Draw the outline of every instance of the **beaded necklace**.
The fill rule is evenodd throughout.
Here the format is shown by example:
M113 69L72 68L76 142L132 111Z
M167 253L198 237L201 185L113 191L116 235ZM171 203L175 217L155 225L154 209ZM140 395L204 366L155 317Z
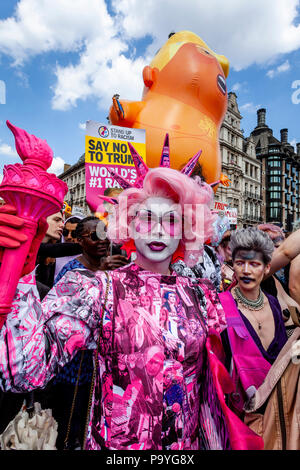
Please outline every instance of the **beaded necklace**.
M250 310L260 310L263 308L264 302L264 296L262 291L260 287L260 289L258 298L255 300L251 300L245 297L239 288L240 287L235 287L235 292L237 300L245 306Z
M250 310L258 325L258 329L261 330L262 326L262 322L258 320L253 311L257 311L262 309L264 306L264 295L261 289L260 287L260 289L258 298L255 300L251 300L246 298L242 293L239 288L240 287L235 287L234 292L234 296L237 301L243 305L248 309Z

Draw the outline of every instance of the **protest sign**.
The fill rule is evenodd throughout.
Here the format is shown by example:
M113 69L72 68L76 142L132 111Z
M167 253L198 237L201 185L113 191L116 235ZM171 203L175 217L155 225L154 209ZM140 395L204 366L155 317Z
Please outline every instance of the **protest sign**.
M226 216L228 219L230 224L233 225L237 225L237 221L238 213L236 208L231 208L227 203L219 201L215 201L214 204L214 208L213 212L217 213L221 216Z
M120 191L120 186L112 177L109 170L112 170L133 184L137 177L136 171L128 145L128 141L132 144L136 150L146 163L146 157L145 130L120 127L111 125L98 123L94 121L87 121L86 126L85 155L86 197L87 203L93 212L103 213L107 211L106 203L99 198L99 194L109 197L115 197Z

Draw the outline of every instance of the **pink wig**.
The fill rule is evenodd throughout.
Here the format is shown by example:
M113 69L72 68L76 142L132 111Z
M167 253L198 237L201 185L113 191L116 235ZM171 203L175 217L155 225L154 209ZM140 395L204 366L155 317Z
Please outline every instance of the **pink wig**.
M258 229L267 233L269 233L268 234L272 240L281 236L283 240L285 237L284 233L280 227L276 225L272 224L261 224L257 226Z
M118 205L114 206L115 210L113 217L109 220L108 231L108 236L114 243L124 243L129 242L130 238L128 231L128 226L134 218L140 204L150 197L165 197L180 205L183 217L183 226L181 243L184 250L184 260L190 266L196 263L202 251L204 242L213 235L213 226L216 216L211 213L210 209L213 199L213 192L210 186L200 180L193 179L173 169L161 167L149 170L144 179L142 188L130 188L123 191L118 197Z

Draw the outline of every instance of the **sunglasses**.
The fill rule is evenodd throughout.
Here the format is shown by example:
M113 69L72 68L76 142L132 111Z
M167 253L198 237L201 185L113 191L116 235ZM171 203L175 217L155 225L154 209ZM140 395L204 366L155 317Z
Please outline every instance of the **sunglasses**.
M67 237L70 233L71 235L72 238L76 238L76 230L69 230L65 228L64 228L62 233L64 237Z
M89 238L94 242L99 240L100 238L98 236L96 231L93 231L86 235L82 235L79 237L84 238Z
M171 212L164 215L158 217L158 216L150 211L146 210L142 210L137 213L135 218L136 224L136 231L140 233L148 233L152 231L157 224L160 224L167 233L171 235L174 235L180 231L182 227L182 218L178 216L178 214Z

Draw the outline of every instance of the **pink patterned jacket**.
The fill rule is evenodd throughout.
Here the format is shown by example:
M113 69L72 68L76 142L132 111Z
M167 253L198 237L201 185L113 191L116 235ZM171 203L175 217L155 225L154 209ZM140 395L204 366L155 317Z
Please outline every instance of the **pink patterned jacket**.
M208 281L173 275L166 276L145 271L132 263L109 273L109 287L107 300L103 314L103 328L100 340L99 366L97 371L88 423L86 449L221 449L230 449L228 434L222 410L216 393L205 346L209 332L218 334L226 327L225 316L213 285ZM96 349L107 282L105 273L99 272L95 275L79 269L67 273L40 303L33 275L27 276L20 281L15 297L12 310L0 334L0 384L3 389L18 392L27 391L44 386L65 364L71 360L79 349Z

